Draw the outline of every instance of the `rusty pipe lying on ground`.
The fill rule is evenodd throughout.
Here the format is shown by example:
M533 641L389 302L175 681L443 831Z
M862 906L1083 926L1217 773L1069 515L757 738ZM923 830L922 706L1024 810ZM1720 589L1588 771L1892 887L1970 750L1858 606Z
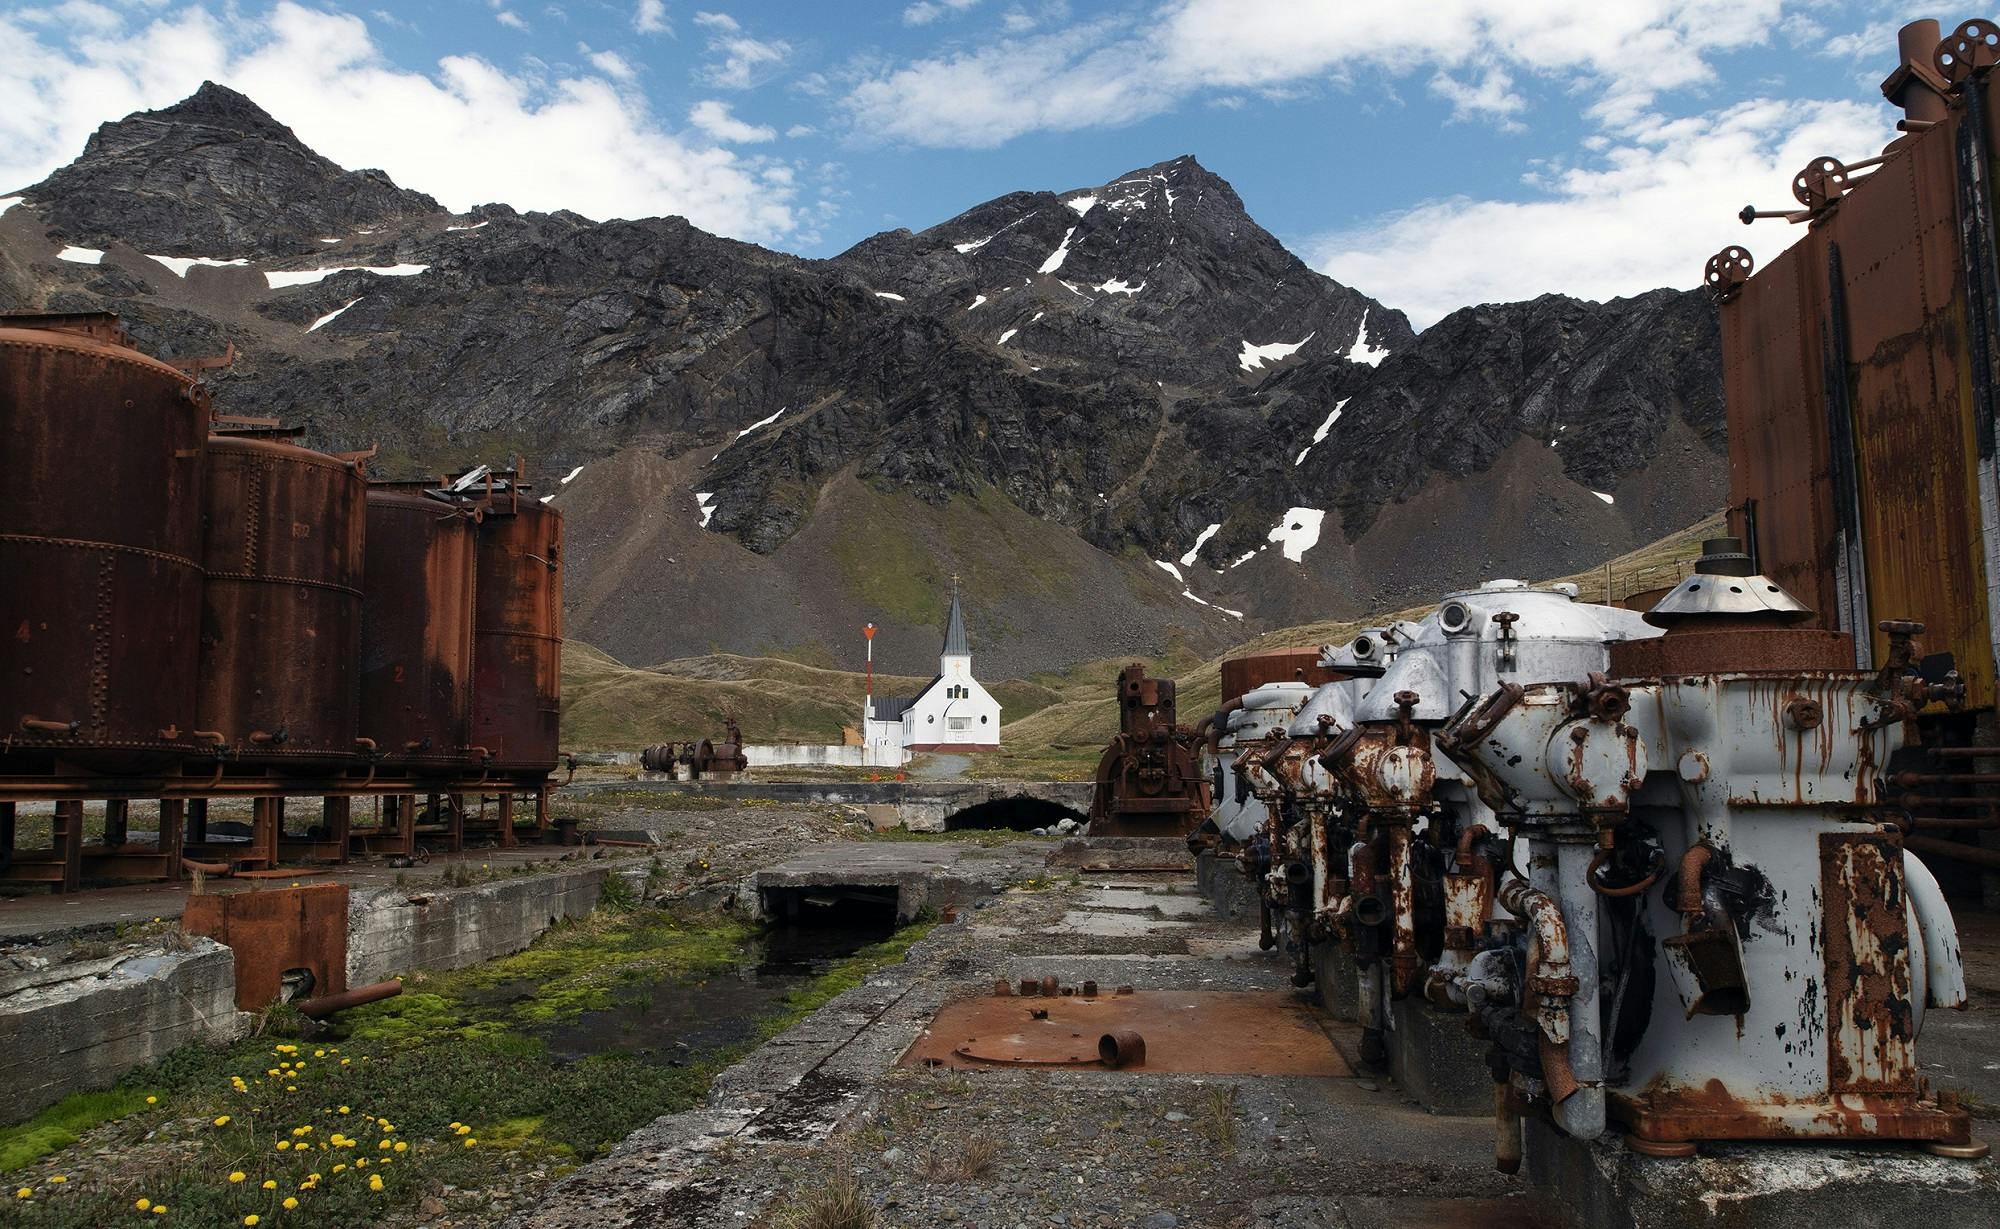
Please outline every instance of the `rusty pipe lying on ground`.
M349 1008L399 995L402 989L401 981L390 980L347 990L343 992L297 1002L295 1006L301 1014L313 1019L320 1019Z
M1142 1035L1135 1031L1123 1030L1102 1034L1098 1044L1099 1059L1105 1066L1113 1069L1144 1066L1146 1055L1146 1044Z

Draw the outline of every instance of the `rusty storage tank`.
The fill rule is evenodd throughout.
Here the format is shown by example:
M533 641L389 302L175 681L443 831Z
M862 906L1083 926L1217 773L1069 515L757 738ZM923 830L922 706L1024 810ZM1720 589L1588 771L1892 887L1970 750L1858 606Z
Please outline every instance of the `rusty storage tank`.
M203 601L197 715L203 734L218 733L235 758L305 768L337 763L357 754L358 725L356 668L361 622L366 482L356 461L293 445L276 431L212 434L207 441Z
M96 313L76 316L0 315L0 577L0 760L50 753L103 772L156 769L192 749L201 584L201 484L209 413L205 392L187 375L132 348L113 315Z
M486 749L496 769L517 772L552 771L558 757L559 731L562 576L560 565L562 515L516 486L489 510L479 529L475 642L473 743Z
M364 592L360 662L360 725L364 736L374 740L385 766L420 772L449 773L461 767L470 738L473 668L473 610L476 544L470 508L429 497L421 484L373 483L367 492Z

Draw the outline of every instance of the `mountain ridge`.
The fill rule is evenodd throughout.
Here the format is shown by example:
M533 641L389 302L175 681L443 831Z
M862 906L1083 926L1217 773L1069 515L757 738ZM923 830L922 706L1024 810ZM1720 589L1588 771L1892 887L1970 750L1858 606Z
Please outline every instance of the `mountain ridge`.
M1067 192L1012 192L919 231L884 231L827 260L808 260L702 232L679 217L602 221L487 204L458 215L374 172L341 170L242 94L207 84L184 103L109 123L0 222L0 307L119 311L146 348L169 355L238 351L215 385L224 405L298 422L318 447L383 446L380 468L403 475L520 451L566 479L550 491L572 517L574 631L628 661L841 642L874 609L912 644L935 637L911 585L983 568L994 604L986 648L1021 672L1182 641L1197 649L1275 620L1353 613L1399 592L1474 582L1497 571L1554 575L1681 527L1721 504L1722 414L1712 311L1700 295L1663 290L1599 305L1560 297L1465 308L1418 335L1397 310L1313 271L1250 218L1232 186L1187 155ZM1002 549L1029 554L1037 521L1054 560L983 558ZM62 259L64 243L104 250L99 264ZM893 575L861 558L872 549L904 561ZM660 560L702 559L699 577L680 576ZM1511 534L1484 512L1511 508Z

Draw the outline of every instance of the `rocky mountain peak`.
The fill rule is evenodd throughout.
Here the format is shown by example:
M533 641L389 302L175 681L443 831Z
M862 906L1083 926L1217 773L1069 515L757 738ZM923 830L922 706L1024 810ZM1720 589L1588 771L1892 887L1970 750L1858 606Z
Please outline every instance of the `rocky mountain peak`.
M24 193L58 235L97 246L119 240L152 253L211 256L276 255L316 250L319 240L373 224L442 211L430 196L399 188L380 170L348 171L307 147L296 135L247 96L212 82L205 82L196 93L166 108L136 113L99 127L76 160Z

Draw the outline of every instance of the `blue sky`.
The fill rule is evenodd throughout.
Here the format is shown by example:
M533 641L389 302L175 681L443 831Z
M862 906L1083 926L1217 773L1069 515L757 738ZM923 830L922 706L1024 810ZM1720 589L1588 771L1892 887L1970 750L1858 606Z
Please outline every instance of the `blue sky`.
M97 122L185 96L206 76L244 90L336 162L378 166L457 209L490 200L604 217L680 212L708 229L810 256L831 255L880 228L923 228L1008 190L1096 185L1132 168L1189 152L1234 184L1257 219L1318 268L1410 313L1420 327L1459 305L1558 291L1594 298L1698 281L1702 259L1725 243L1745 241L1767 258L1791 237L1779 222L1744 230L1731 216L1743 203L1786 204L1789 174L1820 153L1858 161L1895 135L1875 85L1895 66L1894 28L1910 16L1967 17L1877 0L1372 0L932 0L832 3L647 0L434 0L417 3L0 2L0 190L34 181L74 155Z

